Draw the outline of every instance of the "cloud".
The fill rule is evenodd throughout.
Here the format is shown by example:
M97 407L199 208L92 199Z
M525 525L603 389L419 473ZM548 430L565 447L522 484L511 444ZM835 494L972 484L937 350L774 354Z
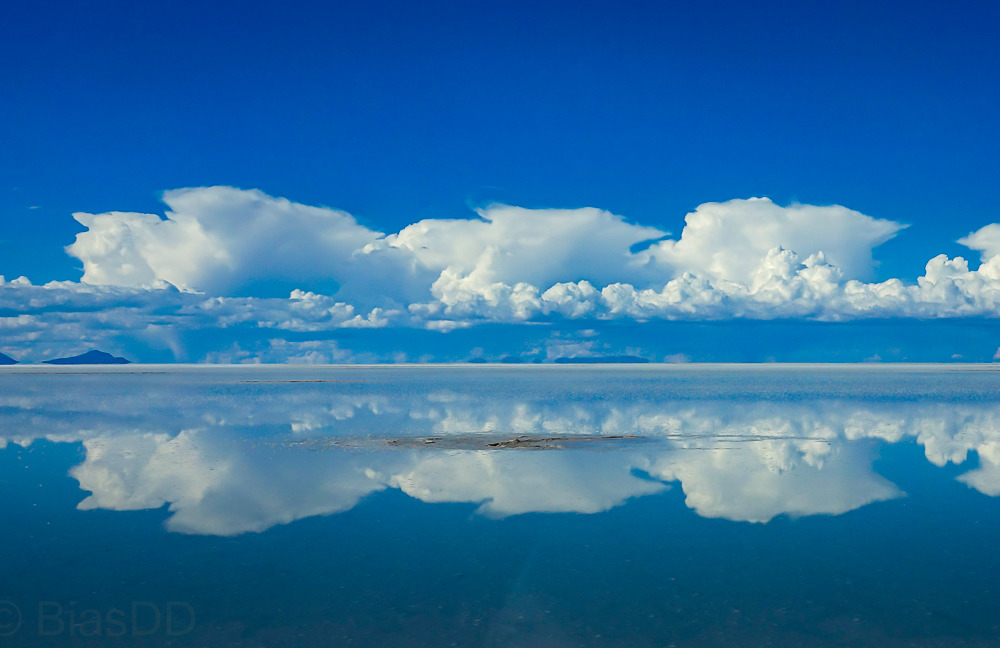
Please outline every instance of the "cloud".
M83 262L83 283L148 288L168 284L183 290L222 296L259 294L275 284L340 294L358 301L375 296L408 303L429 297L432 284L446 273L475 281L521 282L543 284L589 276L604 282L620 278L633 257L630 246L665 235L660 229L629 224L622 218L598 209L534 210L495 205L478 211L479 219L461 220L425 219L389 236L362 226L348 213L323 207L311 207L264 194L227 187L200 187L165 192L166 219L153 214L114 212L99 214L76 213L73 217L87 228L66 251Z
M868 278L873 270L872 249L893 237L906 226L889 220L877 219L838 205L824 206L794 204L787 207L778 206L766 197L717 203L705 203L686 216L684 229L679 240L662 241L652 246L646 254L650 262L669 265L676 273L687 272L712 279L750 284L763 258L773 249L781 247L793 250L804 258L820 252L848 278Z
M83 283L135 287L155 287L167 283L180 289L224 296L238 295L275 282L314 283L328 288L344 276L353 253L382 235L358 224L348 213L323 207L312 207L267 195L257 190L240 190L229 187L206 187L166 191L162 199L169 209L164 220L157 215L120 212L98 214L76 213L73 217L87 228L66 251L83 262Z
M388 235L368 228L343 211L299 204L254 190L206 186L165 192L166 216L121 212L74 215L87 228L66 251L83 262L83 279L33 286L26 278L0 282L0 351L51 356L103 345L117 351L137 340L181 360L214 358L348 360L351 354L298 351L297 346L333 331L388 328L448 332L486 322L551 323L569 320L666 320L717 321L733 319L843 321L875 318L932 318L998 317L1000 308L1000 225L988 225L960 240L983 257L976 269L961 257L934 256L916 281L867 282L874 268L873 249L903 229L904 224L873 218L841 206L777 205L765 197L704 204L688 214L679 238L599 209L531 209L493 204L469 219L425 219ZM191 351L192 339L229 338L202 351ZM411 353L404 343L392 353Z
M438 303L425 306L424 312L440 317L480 318L504 321L533 319L555 314L568 318L703 320L745 319L798 319L837 321L876 318L1000 317L1000 257L990 257L973 271L964 258L940 255L930 260L915 284L907 284L896 278L874 284L846 278L843 269L831 264L822 250L804 259L790 249L776 247L768 250L744 283L713 279L686 272L659 288L640 288L630 283L613 283L598 290L587 282L556 284L540 294L535 286L494 283L473 289L449 278L448 291L442 291Z
M667 233L659 229L627 223L622 217L594 208L568 209L529 209L499 204L478 210L479 220L423 220L366 247L364 253L377 259L380 253L390 249L404 251L411 255L413 264L428 271L434 283L467 283L474 289L494 283L548 286L558 282L584 280L602 284L622 279L642 276L642 257L630 251L632 247L647 241L661 238ZM436 295L445 291L439 287Z
M56 281L37 287L23 277L11 282L0 282L0 348L37 360L73 354L95 347L124 354L123 342L139 342L153 349L170 349L174 360L184 361L225 358L277 362L301 360L318 346L316 341L285 339L298 334L321 334L340 329L379 328L403 317L404 326L410 318L403 313L376 308L364 310L329 297L296 290L286 298L212 297L203 294L178 291L170 286L148 289ZM184 342L187 337L221 334L226 346L214 348L210 357L191 358ZM249 338L267 336L269 351L258 356L225 353L234 343L234 336L245 343ZM311 353L315 362L341 362L350 359L350 354L334 351L328 343L323 353Z
M958 240L959 243L971 249L981 252L981 257L984 262L1000 254L1000 224L989 224L970 234Z
M336 293L340 298L357 303L381 297L385 303L408 304L423 302L432 294L442 305L470 310L504 303L519 318L539 307L539 295L557 285L597 286L628 284L640 289L660 288L670 280L689 274L706 280L750 284L770 251L781 245L807 257L821 252L848 279L871 274L873 248L892 237L903 225L873 218L840 206L777 205L765 198L703 204L689 215L679 240L661 240L668 234L661 229L629 223L621 217L599 209L529 209L498 204L479 210L475 219L425 219L388 235L365 228L346 212L303 205L253 191L206 186L165 192L166 217L133 213L75 214L75 218L87 228L66 250L84 263L83 283L145 288L166 285L217 296L250 295L276 283L311 292Z

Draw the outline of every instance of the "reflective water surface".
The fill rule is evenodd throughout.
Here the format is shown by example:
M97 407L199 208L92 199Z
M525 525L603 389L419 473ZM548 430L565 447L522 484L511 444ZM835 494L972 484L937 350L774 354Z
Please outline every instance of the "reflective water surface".
M4 512L0 574L0 645L418 646L997 646L1000 631L1000 372L989 366L689 366L612 367L210 367L136 366L108 368L17 367L0 370L0 504Z

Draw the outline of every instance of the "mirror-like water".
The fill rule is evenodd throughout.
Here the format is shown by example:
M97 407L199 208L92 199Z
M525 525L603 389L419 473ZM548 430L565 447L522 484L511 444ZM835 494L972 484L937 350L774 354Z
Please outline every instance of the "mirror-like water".
M20 367L0 370L0 501L4 519L0 580L0 641L3 645L408 646L996 646L1000 636L1000 372L984 366L758 367L131 367L109 369Z

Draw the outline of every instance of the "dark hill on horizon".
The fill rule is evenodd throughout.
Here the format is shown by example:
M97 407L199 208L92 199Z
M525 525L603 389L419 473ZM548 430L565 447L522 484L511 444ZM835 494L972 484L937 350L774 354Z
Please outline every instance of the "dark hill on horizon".
M113 356L110 354L97 350L92 350L77 356L47 360L43 362L44 364L61 365L81 365L104 364L130 364L131 362L125 358Z
M10 365L17 364L18 361L0 352L0 365Z

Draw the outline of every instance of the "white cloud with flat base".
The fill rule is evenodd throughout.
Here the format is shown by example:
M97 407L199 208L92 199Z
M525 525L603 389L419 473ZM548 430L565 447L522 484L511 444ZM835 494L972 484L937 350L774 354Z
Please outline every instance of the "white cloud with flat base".
M993 318L1000 314L1000 225L989 224L959 241L983 257L975 269L962 257L935 256L915 283L894 279L872 283L873 250L906 226L839 206L777 205L764 197L703 204L687 216L679 238L599 209L530 209L499 205L485 207L472 219L424 219L389 235L365 227L345 211L299 204L254 190L206 186L165 192L166 216L123 212L74 215L86 228L66 250L84 265L81 282L63 281L34 287L26 278L0 282L0 327L5 352L60 353L72 346L126 335L172 351L176 359L196 360L183 347L186 334L209 329L253 330L289 344L301 342L296 336L362 328L420 328L445 332L485 322L547 322L573 320L762 320L847 321L877 318Z

